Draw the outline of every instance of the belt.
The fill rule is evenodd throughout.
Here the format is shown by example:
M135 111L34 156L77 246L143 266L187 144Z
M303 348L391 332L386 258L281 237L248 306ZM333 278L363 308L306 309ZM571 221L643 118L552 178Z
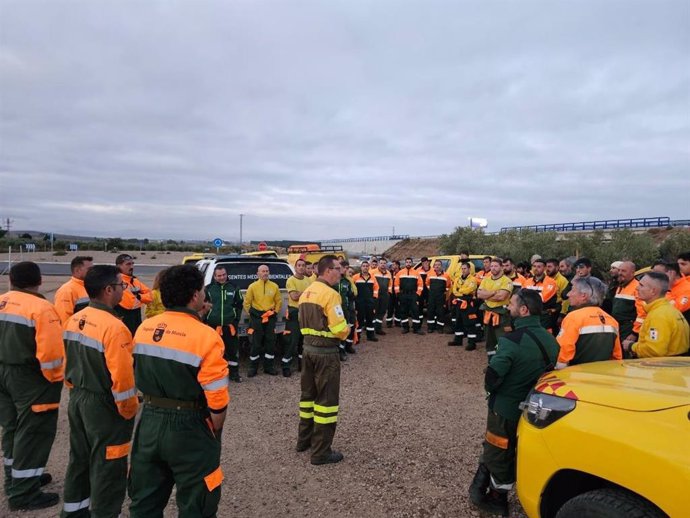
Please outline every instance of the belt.
M199 401L188 401L172 399L147 395L143 395L143 402L148 405L164 409L187 410L200 410L204 408Z

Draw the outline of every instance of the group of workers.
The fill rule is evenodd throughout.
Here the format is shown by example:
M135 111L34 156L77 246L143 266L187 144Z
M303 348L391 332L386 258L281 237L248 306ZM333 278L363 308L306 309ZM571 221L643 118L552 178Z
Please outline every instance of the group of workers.
M52 480L45 467L56 432L62 384L69 386L70 455L64 490L63 517L118 516L128 488L132 517L161 515L175 484L180 516L214 515L221 495L220 440L228 402L228 380L239 382L238 322L243 309L249 314L251 341L248 376L256 377L262 356L264 373L275 375L275 320L283 305L280 290L264 264L244 296L221 265L214 270L212 283L205 287L202 272L189 265L172 266L158 274L152 291L133 274L134 258L122 253L113 265L93 265L92 257L80 256L71 261L72 278L56 292L54 306L40 295L41 273L35 262L19 262L10 269L11 290L0 297L0 410L6 493L11 510L40 509L56 505L60 496L40 489ZM490 397L484 450L470 490L471 501L487 512L507 512L507 494L514 482L515 433L519 414L516 407L549 363L556 368L598 360L687 354L690 343L690 254L681 254L675 263L657 263L637 281L633 262L614 261L609 286L591 275L591 262L583 257L576 261L534 258L521 275L509 258L486 257L479 272L464 253L458 274L451 277L440 262L424 258L418 270L407 257L403 266L383 260L362 263L360 273L332 255L323 256L310 275L305 260L297 260L294 275L287 280L288 303L282 362L283 375L289 378L295 354L301 374L297 451L311 450L312 465L340 462L344 456L331 448L338 416L340 366L363 336L375 343L386 327L419 334L425 317L428 333L443 332L450 312L454 345L474 349L483 338L489 360L484 382ZM142 307L153 310L142 320ZM135 431L134 416L142 414Z

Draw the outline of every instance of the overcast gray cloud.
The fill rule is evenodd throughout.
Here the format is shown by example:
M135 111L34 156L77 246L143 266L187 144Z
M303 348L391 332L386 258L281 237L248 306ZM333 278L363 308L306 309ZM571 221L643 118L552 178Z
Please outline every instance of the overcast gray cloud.
M186 1L0 0L0 217L12 217L16 228L106 236L237 239L240 213L244 213L245 239L313 239L401 233L425 235L449 232L472 216L487 217L492 230L507 225L646 216L689 217L690 174L690 5L686 0L497 2L425 1Z

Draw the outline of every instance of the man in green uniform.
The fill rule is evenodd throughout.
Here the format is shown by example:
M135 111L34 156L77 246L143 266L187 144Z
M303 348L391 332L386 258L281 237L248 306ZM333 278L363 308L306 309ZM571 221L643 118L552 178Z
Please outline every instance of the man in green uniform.
M491 359L485 374L485 389L489 394L486 433L479 465L469 490L471 502L485 512L508 516L508 493L515 483L515 460L517 427L521 412L519 406L541 375L554 367L559 349L556 339L539 324L543 305L539 294L532 290L520 289L511 299L508 307L511 317L515 319L515 331L499 338L497 352Z
M227 271L224 266L217 266L214 272L213 282L206 289L206 296L212 306L206 317L207 324L215 329L221 337L225 346L224 357L228 364L231 380L238 383L242 381L239 372L239 349L238 326L243 306L243 298L240 289L228 280Z
M126 491L127 461L138 402L134 379L131 334L114 310L127 286L122 280L117 267L109 265L95 265L87 273L83 283L90 300L88 307L69 317L65 323L66 379L71 387L68 411L70 434L70 455L65 484L62 518L93 517L116 517L120 515Z
M244 304L244 310L249 314L250 320L251 345L250 352L250 364L248 374L250 378L256 376L258 372L259 360L263 354L264 359L263 364L265 373L271 375L277 375L274 365L276 337L275 328L277 317L282 305L282 299L279 287L275 282L269 280L270 271L268 265L260 265L257 271L258 279L249 286L245 295Z
M299 413L300 417L296 450L300 452L312 448L311 464L318 465L340 462L344 456L330 447L335 433L339 407L340 365L338 354L339 341L345 338L349 332L347 323L341 304L341 296L332 288L341 279L341 267L336 256L328 254L320 259L317 266L318 279L301 295L299 303L299 320L302 333L305 337Z
M314 281L305 275L306 269L306 263L304 259L298 259L295 263L295 274L287 279L286 283L286 287L288 294L288 305L286 327L288 334L282 361L283 374L286 378L291 376L291 363L294 355L298 354L298 369L301 370L303 339L300 329L298 318L298 305L299 298L304 290Z
M10 291L0 297L0 424L3 428L2 441L5 477L5 490L11 510L41 509L55 505L59 500L58 493L43 493L39 488L53 479L44 471L56 433L58 412L64 376L64 350L61 321L53 305L37 292L42 281L39 266L32 262L18 262L10 270Z
M145 320L139 327L134 337L135 372L136 386L143 394L144 407L133 440L128 492L131 499L130 518L161 517L175 484L178 516L183 518L216 516L223 476L220 466L221 436L229 400L227 363L223 356L224 346L222 340L215 331L201 321L198 314L205 302L204 278L200 271L191 265L178 265L165 270L160 281L161 299L167 311Z

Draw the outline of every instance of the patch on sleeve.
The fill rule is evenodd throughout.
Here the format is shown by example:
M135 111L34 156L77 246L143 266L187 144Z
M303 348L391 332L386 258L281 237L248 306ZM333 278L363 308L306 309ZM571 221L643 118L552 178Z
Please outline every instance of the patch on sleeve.
M341 305L336 305L334 308L334 310L337 316L343 318L344 318L344 314Z
M655 341L657 341L658 337L658 332L655 328L651 328L649 334L650 340Z

